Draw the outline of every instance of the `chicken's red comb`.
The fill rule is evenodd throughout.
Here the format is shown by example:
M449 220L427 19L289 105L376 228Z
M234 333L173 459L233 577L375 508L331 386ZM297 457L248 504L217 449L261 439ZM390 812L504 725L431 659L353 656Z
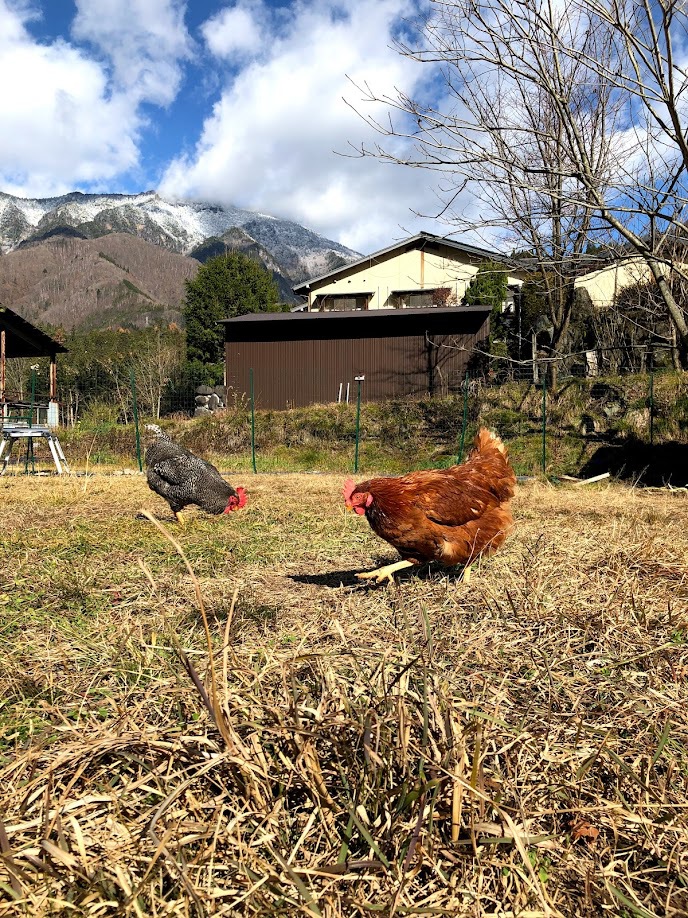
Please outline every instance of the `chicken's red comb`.
M350 476L346 481L343 487L343 494L345 501L349 501L354 491L356 486L352 478Z
M247 495L246 490L240 486L236 488L237 495L239 499L238 508L241 508L245 506L247 502Z

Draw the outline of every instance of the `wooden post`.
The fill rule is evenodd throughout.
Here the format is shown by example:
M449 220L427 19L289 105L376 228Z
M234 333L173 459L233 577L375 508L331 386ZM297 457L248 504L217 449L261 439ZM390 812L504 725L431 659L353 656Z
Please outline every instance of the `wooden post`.
M57 377L56 358L56 354L52 353L50 356L49 381L49 397L50 401L57 401Z

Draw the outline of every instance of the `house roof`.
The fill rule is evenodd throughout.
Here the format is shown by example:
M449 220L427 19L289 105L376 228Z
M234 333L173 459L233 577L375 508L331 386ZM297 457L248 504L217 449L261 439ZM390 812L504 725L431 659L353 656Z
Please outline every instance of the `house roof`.
M309 287L325 280L333 280L344 275L353 268L366 265L391 253L423 248L434 245L442 245L479 258L500 261L508 258L504 254L426 232L421 232L413 236L347 264L325 274L310 279L293 287L295 293L307 294Z
M335 294L336 293L330 293L321 295L325 298L331 298L335 297L344 298L350 298L372 296L374 295L374 290L355 289L351 290L347 289Z
M6 358L50 356L57 353L67 353L67 348L7 307L0 304L0 329L6 331Z

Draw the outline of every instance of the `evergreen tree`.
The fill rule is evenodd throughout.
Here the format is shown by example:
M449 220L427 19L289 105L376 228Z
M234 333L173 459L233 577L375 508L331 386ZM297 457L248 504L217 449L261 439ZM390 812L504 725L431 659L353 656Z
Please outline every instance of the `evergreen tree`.
M488 261L482 263L471 280L464 296L464 303L468 306L478 305L489 306L494 310L499 310L500 314L508 291L508 276L502 265Z
M480 265L477 272L471 280L464 296L464 304L468 306L484 306L491 307L489 349L492 355L507 356L507 346L506 341L508 330L503 314L503 305L508 293L508 276L502 265L488 261Z
M200 267L194 279L186 281L186 295L183 312L186 324L188 362L220 365L223 359L224 341L224 327L218 323L222 319L257 312L280 312L278 288L269 272L254 260L239 252L229 252L210 259Z

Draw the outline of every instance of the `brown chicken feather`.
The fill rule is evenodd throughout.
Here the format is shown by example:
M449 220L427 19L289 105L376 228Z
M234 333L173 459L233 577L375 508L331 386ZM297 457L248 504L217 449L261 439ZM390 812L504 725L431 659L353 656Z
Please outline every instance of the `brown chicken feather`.
M445 469L419 471L400 477L374 478L356 485L351 481L345 485L344 492L347 507L365 515L374 531L398 550L407 565L435 561L447 566L468 565L481 555L492 553L502 545L513 523L509 502L513 496L516 480L502 441L486 429L481 429L475 439L473 449L464 463Z

